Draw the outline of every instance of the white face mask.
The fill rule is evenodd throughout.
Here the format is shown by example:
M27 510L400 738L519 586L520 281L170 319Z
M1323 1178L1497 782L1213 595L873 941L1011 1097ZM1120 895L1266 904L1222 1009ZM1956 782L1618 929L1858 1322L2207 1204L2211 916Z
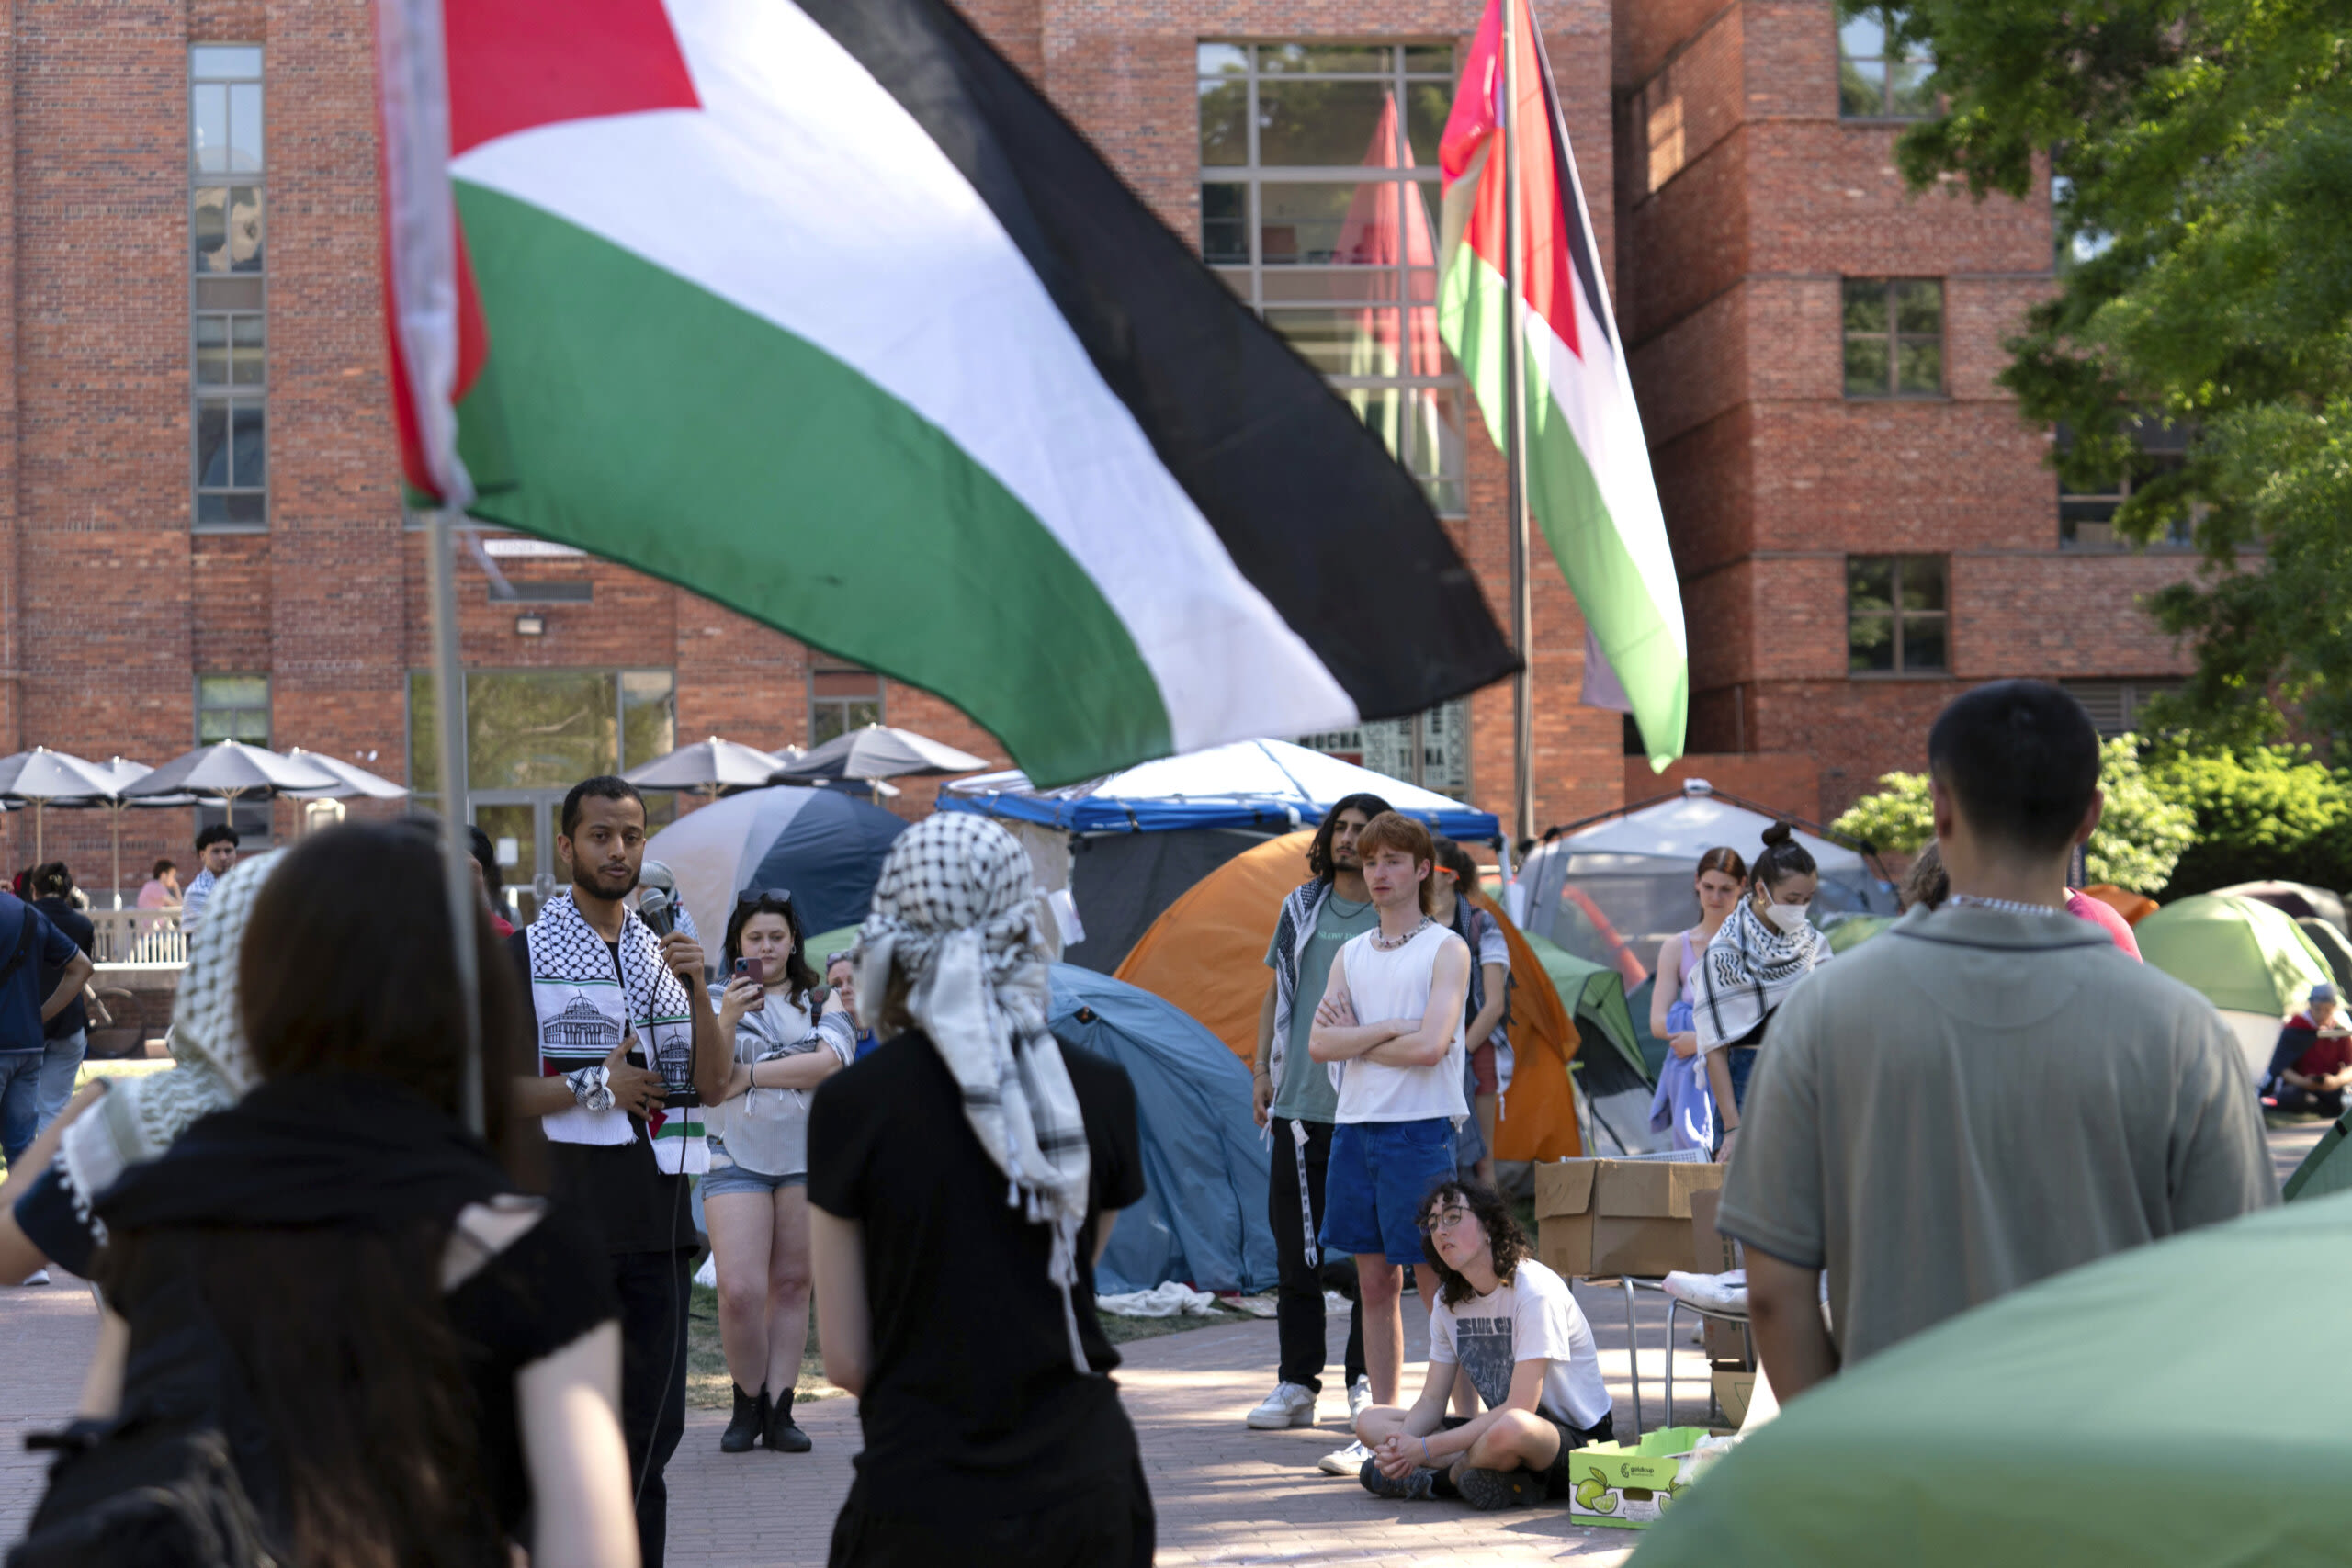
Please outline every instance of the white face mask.
M1765 917L1784 933L1793 935L1808 923L1808 906L1772 903L1764 909Z

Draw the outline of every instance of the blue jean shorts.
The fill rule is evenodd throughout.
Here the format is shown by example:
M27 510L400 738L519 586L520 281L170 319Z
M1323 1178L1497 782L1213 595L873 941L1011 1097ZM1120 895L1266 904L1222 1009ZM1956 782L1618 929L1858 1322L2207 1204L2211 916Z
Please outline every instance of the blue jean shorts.
M715 1165L699 1179L698 1190L704 1200L740 1193L754 1193L766 1196L784 1187L807 1185L808 1179L805 1171L783 1176L772 1176L753 1171L739 1164Z
M1427 1262L1415 1220L1420 1202L1432 1190L1455 1177L1455 1133L1448 1118L1430 1118L1415 1121L1340 1124L1334 1130L1326 1180L1326 1202L1319 1244L1327 1253L1384 1256L1390 1264L1413 1265Z

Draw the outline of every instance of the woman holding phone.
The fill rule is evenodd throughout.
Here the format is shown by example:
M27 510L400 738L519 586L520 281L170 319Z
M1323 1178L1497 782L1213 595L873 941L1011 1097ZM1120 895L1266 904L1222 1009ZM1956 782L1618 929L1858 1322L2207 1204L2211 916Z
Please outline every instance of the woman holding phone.
M729 920L722 953L725 984L717 987L721 1027L732 1032L736 1059L724 1100L711 1117L710 1169L700 1182L716 1268L722 1348L734 1385L734 1410L720 1444L723 1452L741 1453L762 1442L773 1451L806 1452L812 1443L792 1418L793 1397L806 1344L810 1288L807 1146L808 1103L816 1085L853 1059L855 1026L802 957L803 932L787 891L769 888L741 894Z

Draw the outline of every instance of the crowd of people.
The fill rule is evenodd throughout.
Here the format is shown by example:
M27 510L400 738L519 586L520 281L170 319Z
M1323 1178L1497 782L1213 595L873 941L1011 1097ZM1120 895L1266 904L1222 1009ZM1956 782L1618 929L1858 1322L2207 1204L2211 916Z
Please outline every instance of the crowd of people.
M668 1522L666 1468L684 1434L695 1185L718 1276L720 1339L734 1396L720 1450L808 1450L793 1414L812 1303L825 1378L858 1397L865 1446L831 1540L835 1563L1148 1563L1157 1530L1149 1489L1093 1298L1093 1269L1117 1213L1144 1194L1135 1090L1116 1065L1060 1047L1046 1027L1051 940L1025 852L984 818L935 814L893 844L855 946L813 964L789 889L744 889L713 953L650 897L645 802L620 778L594 777L566 795L557 843L572 880L520 931L492 921L496 866L476 844L475 1015L464 1015L437 834L424 822L343 825L240 863L234 835L203 839L168 1072L86 1086L44 1117L43 1070L91 972L64 866L36 867L28 903L0 893L0 1279L56 1262L100 1284L107 1310L82 1408L24 1545L28 1562L130 1562L177 1517L157 1497L201 1497L216 1529L298 1563L662 1562ZM2010 681L1955 699L1928 741L1937 846L1912 873L1905 919L1835 961L1811 913L1818 869L1785 824L1755 860L1710 852L1693 879L1701 921L1661 947L1653 1023L1671 1053L1660 1112L1675 1144L1727 1162L1718 1227L1744 1246L1758 1352L1783 1400L1963 1309L2091 1258L2277 1201L2259 1112L2231 1034L2202 998L2152 969L2065 885L2070 854L2098 823L2098 742L2080 707L2054 687ZM1562 1496L1573 1451L1618 1434L1589 1324L1491 1181L1494 1102L1510 1079L1510 953L1467 854L1371 795L1329 812L1277 916L1253 1076L1279 1265L1276 1386L1245 1420L1261 1431L1318 1424L1331 1291L1351 1303L1341 1368L1351 1441L1318 1461L1380 1499L1509 1509ZM2325 987L2280 1041L2280 1082L2324 1108L2352 1084L2352 1041ZM1427 1376L1408 1404L1403 1395L1407 1284L1429 1324Z

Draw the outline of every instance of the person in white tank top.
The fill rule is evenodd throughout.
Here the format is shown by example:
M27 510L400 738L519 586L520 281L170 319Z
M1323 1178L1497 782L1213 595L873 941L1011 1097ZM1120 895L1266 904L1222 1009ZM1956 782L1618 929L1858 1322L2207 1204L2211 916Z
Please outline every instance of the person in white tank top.
M1454 1129L1469 1110L1463 1093L1464 1010L1470 978L1471 952L1460 937L1428 916L1435 848L1424 826L1392 812L1374 817L1357 839L1366 888L1379 912L1380 927L1347 942L1336 957L1309 1035L1309 1056L1333 1066L1338 1096L1320 1242L1325 1250L1354 1254L1358 1265L1366 1367L1375 1404L1394 1404L1402 1364L1401 1268L1412 1266L1422 1303L1435 1301L1436 1278L1425 1257L1415 1216L1424 1197L1454 1176Z

